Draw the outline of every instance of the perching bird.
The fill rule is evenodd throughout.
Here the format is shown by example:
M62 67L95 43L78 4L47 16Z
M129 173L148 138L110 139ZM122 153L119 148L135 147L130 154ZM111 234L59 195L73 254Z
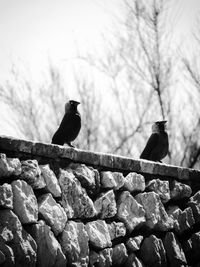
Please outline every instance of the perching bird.
M140 156L141 159L145 159L153 161L161 161L167 155L169 146L168 139L168 135L166 131L166 125L165 125L167 121L156 121L152 126L152 133L143 151Z
M81 128L81 118L80 114L77 109L77 107L80 103L76 101L72 100L71 100L65 104L65 114L63 118L59 127L53 136L52 140L52 144L64 145L64 143L66 143L70 146L73 147L71 144L71 142L75 140L78 135Z

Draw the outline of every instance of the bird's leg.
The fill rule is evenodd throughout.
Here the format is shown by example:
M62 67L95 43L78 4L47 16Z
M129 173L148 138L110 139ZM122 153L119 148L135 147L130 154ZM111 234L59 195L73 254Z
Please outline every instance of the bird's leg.
M160 159L158 162L162 163L162 161Z
M68 146L72 147L73 149L74 147L69 141L68 144L67 142Z

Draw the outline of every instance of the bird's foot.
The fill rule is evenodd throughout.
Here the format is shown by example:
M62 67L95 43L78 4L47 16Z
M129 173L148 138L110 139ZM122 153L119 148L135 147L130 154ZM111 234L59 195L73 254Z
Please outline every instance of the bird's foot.
M67 145L73 148L75 148L71 143L67 143Z

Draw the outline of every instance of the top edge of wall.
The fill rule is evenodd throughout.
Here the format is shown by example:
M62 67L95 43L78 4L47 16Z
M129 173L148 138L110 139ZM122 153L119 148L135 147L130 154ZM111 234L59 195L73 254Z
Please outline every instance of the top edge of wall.
M46 143L24 140L6 136L0 136L0 152L4 153L8 152L30 154L30 157L35 156L43 157L51 159L66 159L81 163L94 166L102 167L114 170L125 171L130 172L132 171L144 174L159 175L159 176L175 178L181 180L193 180L200 181L200 171L198 170L192 169L160 163L145 160L137 159L116 155L90 151L73 148L64 146L54 145Z

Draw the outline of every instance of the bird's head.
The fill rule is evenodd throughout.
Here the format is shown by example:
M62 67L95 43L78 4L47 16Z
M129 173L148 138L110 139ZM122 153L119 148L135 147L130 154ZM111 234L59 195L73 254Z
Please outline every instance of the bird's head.
M161 121L156 121L152 126L152 132L156 132L165 131L166 129L166 125L167 121L165 120Z
M72 100L69 100L65 105L65 113L67 113L67 112L72 110L76 111L77 110L77 106L81 103L80 102Z

